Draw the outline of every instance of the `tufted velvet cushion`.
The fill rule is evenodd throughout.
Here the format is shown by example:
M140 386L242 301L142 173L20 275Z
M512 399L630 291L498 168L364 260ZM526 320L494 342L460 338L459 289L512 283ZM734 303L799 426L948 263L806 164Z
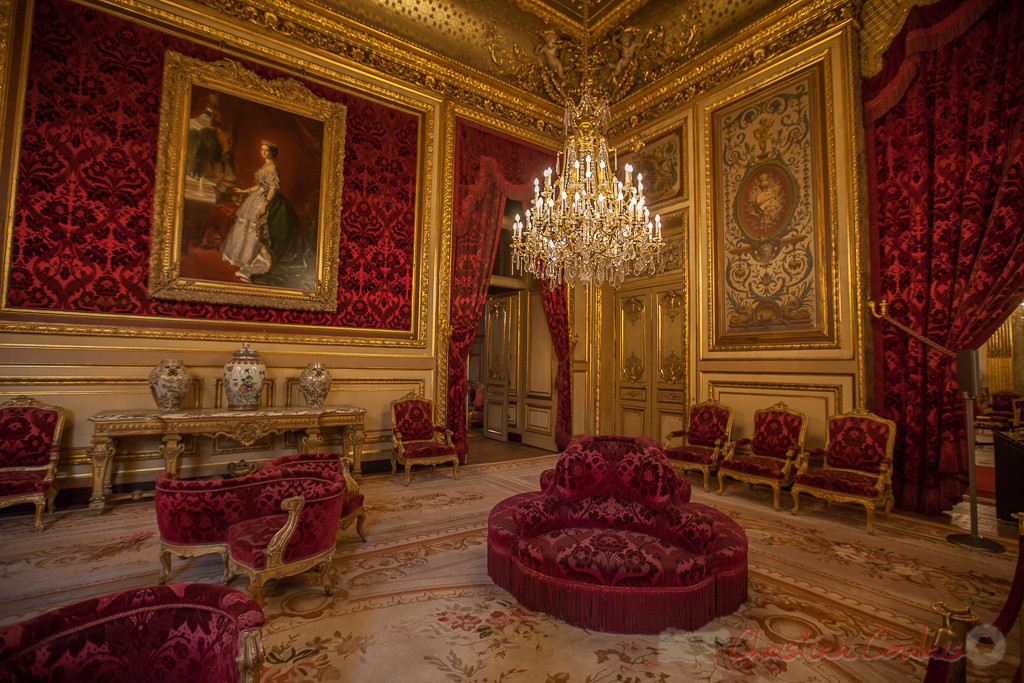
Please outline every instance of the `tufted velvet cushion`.
M720 462L720 467L726 470L770 478L780 479L784 476L782 470L784 462L773 458L752 456L745 456Z
M876 498L880 495L877 486L877 479L871 476L838 470L810 470L803 474L797 474L793 483L820 489L870 498ZM890 488L885 486L886 491Z
M50 488L51 482L45 481L46 471L38 470L34 471L9 471L0 473L0 496L9 496L45 492Z
M245 564L255 569L265 569L267 558L266 548L271 539L285 524L288 518L287 513L259 517L237 523L229 527L227 538L232 558Z
M674 545L642 532L611 528L568 527L535 537L520 539L516 552L518 558L527 567L552 577L606 586L688 586L705 580L709 574L707 560L704 555L683 551Z
M51 449L54 445L54 436L59 420L59 414L55 411L32 406L10 406L0 410L0 467L22 467L43 466L49 463Z
M419 442L405 443L405 457L409 459L424 458L456 455L456 449L450 446L445 443L429 441L423 441Z
M297 473L314 474L329 472L340 478L345 491L342 497L342 518L346 517L360 509L364 506L364 495L360 493L353 493L348 490L348 483L343 478L343 470L339 455L335 453L300 453L274 458L266 463L264 470L275 468Z
M0 628L0 681L29 681L44 682L187 681L199 683L221 683L239 680L238 654L242 631L261 628L265 619L261 609L248 595L229 587L201 584L184 584L141 588L73 604L13 625Z
M400 435L403 440L413 441L418 440L429 440L433 438L434 428L431 402L424 399L410 399L394 404L394 428Z
M882 464L892 464L886 453L886 449L889 436L889 426L885 423L862 417L842 417L830 421L828 426L829 440L828 465L832 467L860 470L877 474Z
M754 454L773 457L785 458L788 451L795 451L799 449L800 432L803 425L801 417L796 414L773 410L769 411L758 412L755 417L755 429L751 449Z
M664 450L667 456L670 460L676 460L693 463L702 464L712 464L712 457L714 453L714 448L708 448L700 446L683 446Z
M562 503L585 498L608 496L626 498L655 509L660 509L671 503L681 503L689 500L690 492L689 482L677 478L659 445L651 439L610 436L586 436L578 439L562 455L556 463L553 486L549 493Z

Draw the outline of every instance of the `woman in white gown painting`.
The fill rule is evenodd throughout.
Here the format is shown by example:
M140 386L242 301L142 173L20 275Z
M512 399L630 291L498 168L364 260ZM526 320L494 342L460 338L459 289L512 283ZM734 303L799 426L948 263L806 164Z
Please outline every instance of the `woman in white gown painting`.
M315 271L310 267L312 248L297 212L281 191L277 163L278 147L270 141L262 141L260 149L265 164L255 172L255 185L238 192L248 194L236 210L234 224L220 248L224 259L237 268L236 275L241 281L311 290L314 285Z

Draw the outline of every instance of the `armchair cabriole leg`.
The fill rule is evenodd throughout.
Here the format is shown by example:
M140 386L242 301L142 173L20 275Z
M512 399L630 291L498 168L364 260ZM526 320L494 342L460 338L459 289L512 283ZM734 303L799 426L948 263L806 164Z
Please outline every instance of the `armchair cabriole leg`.
M330 564L329 560L322 563L319 568L320 580L323 586L324 592L326 596L332 596L332 588L329 574Z
M453 463L453 478L457 480L458 480L459 476L458 475L458 460L456 459Z
M42 515L45 503L41 501L37 501L35 504L36 511L35 512L35 526L38 531L43 531Z
M870 535L874 535L874 517L875 511L873 505L866 505L867 515L867 527Z
M773 489L773 499L774 509L779 512L780 509L780 497L781 491L780 486L774 484Z
M710 470L706 467L703 471L703 481L704 491L707 492L709 491L709 486Z
M791 511L794 515L798 513L799 509L799 499L800 491L795 489L791 491L791 493L794 501L794 505Z
M161 585L165 584L171 570L171 552L167 550L162 550L160 554L160 559L162 570L158 581Z
M356 529L358 534L363 542L365 543L367 539L366 533L365 532L364 525L367 515L365 511L364 511L358 515L356 519Z
M718 475L718 479L719 487L718 494L721 495L723 494L724 490L725 479L720 471Z
M411 465L407 461L404 467L405 475L405 486L409 486L411 479Z

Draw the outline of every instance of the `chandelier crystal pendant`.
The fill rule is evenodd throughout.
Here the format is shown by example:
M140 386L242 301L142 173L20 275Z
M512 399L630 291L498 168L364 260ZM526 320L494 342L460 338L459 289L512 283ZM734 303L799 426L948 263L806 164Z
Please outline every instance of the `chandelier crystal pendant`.
M626 164L624 181L617 178L617 151L609 151L605 137L610 117L607 102L594 100L587 81L579 105L567 104L565 115L566 146L557 157L554 174L550 168L545 171L543 188L538 178L534 182L534 196L525 212L526 223L516 214L513 230L512 250L514 267L557 285L567 281L571 286L592 281L599 285L607 281L617 289L629 274L656 273L661 266L662 237L660 216L655 215L652 222L645 200L642 174L632 175L632 167Z

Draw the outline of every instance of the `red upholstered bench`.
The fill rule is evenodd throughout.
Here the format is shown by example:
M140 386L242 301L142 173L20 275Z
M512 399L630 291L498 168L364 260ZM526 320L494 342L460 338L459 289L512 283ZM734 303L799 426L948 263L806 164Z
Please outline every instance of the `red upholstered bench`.
M662 449L652 439L589 435L573 441L561 456L554 470L541 474L542 491L519 494L497 504L490 513L488 535L488 574L529 609L546 612L573 625L597 631L631 633L657 633L671 627L693 630L738 608L747 598L747 540L744 530L730 517L708 506L690 502L690 482L676 477Z
M138 588L69 605L13 625L0 627L0 682L74 683L112 683L118 681L188 681L198 683L252 683L259 680L263 657L261 634L265 614L251 597L235 589L209 584L185 584Z

